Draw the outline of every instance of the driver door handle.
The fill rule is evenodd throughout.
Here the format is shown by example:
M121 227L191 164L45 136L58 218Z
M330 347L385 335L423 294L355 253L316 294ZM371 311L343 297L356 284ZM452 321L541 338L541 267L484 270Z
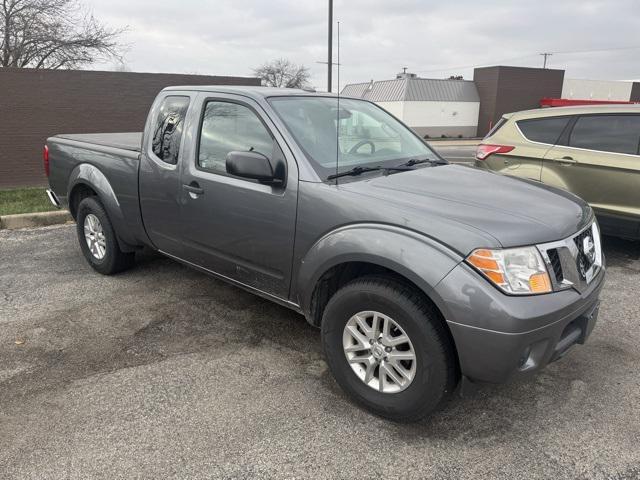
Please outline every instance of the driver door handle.
M203 195L204 193L204 189L200 188L199 184L196 182L192 182L189 184L183 184L183 189L184 189L190 193L197 195Z
M579 162L576 160L569 156L563 156L565 157L553 159L561 165L566 166L570 166L575 164Z

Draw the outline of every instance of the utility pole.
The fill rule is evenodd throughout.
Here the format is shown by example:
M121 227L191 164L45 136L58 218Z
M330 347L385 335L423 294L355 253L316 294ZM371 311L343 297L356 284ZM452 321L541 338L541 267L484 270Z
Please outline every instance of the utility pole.
M553 55L551 54L553 53L541 53L540 55L544 57L543 65L543 69L546 69L547 63L547 58Z
M332 42L333 36L333 0L329 0L328 25L328 41L327 78L327 91L332 93L332 78L333 56Z
M328 3L329 8L328 15L328 53L327 62L322 62L318 61L315 63L322 64L327 64L327 92L332 92L332 70L334 65L340 65L339 62L333 62L333 0L329 0ZM339 90L339 84L338 87Z

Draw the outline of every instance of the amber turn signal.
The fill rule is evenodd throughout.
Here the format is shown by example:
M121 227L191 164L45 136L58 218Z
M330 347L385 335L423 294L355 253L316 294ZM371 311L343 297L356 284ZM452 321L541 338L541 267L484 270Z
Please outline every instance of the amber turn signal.
M549 276L547 273L539 273L532 275L529 279L529 284L532 292L537 293L546 293L551 291L551 284Z

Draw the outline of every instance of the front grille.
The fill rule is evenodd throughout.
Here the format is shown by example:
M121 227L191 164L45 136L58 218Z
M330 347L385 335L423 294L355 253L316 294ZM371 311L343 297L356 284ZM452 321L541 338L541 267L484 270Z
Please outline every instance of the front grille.
M595 246L591 250L591 254L585 250L585 239L593 246L593 235L592 230L590 227L575 237L573 239L578 251L578 254L576 260L576 265L579 273L582 279L586 279L586 273L592 266L595 260Z
M589 227L577 234L562 240L537 245L544 258L554 289L559 290L573 288L580 292L584 291L603 267L603 259L601 250L599 230L596 223L592 223Z
M547 254L551 263L552 268L557 282L560 283L562 282L564 278L560 259L557 248L552 248L554 249L547 250Z

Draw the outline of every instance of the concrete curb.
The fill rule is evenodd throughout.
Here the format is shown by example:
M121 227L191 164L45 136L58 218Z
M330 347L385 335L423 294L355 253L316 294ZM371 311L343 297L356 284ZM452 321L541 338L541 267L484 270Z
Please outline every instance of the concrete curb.
M73 220L70 214L67 210L56 210L58 211L43 212L0 216L0 229L16 229L43 226L66 223Z

